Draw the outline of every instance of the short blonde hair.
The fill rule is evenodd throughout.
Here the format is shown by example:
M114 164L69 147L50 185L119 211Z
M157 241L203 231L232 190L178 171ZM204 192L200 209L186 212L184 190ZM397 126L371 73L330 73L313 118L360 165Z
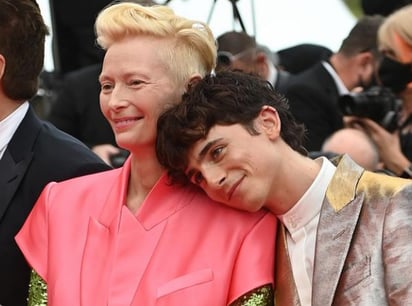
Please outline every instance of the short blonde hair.
M397 33L407 44L412 46L412 4L400 8L387 17L379 29L378 34L378 41L380 50L392 50L392 37L393 33Z
M216 64L216 44L212 31L205 23L188 19L175 15L172 9L165 6L158 5L147 7L134 3L118 3L107 7L100 12L95 23L98 44L104 49L108 49L111 45L128 37L141 36L153 36L170 42L170 48L166 48L159 50L159 54L174 75L176 83L186 83L193 74L200 74L202 77L212 72Z

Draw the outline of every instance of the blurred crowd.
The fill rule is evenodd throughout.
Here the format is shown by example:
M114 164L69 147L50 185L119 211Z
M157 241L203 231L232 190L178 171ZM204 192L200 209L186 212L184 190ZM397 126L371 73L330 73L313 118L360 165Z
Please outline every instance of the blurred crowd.
M288 97L292 114L306 126L306 148L310 156L315 157L324 154L341 153L341 149L323 145L337 131L348 128L360 130L369 137L379 157L376 170L395 175L404 176L412 157L412 141L409 136L412 99L412 74L409 63L400 62L390 54L392 41L385 45L387 30L379 28L386 16L403 6L407 5L410 1L372 1L362 0L361 5L364 15L342 41L341 47L335 52L324 46L305 42L279 50L271 50L243 31L229 31L217 37L218 53L218 69L234 69L256 74L268 81L281 93ZM100 85L98 81L104 53L95 43L93 24L97 13L111 2L106 0L86 2L51 1L54 32L54 59L56 63L56 71L42 74L42 83L50 95L33 98L39 115L86 144L106 162L115 167L120 166L128 155L128 151L118 148L110 126L101 114L99 102ZM349 153L354 146L348 145L346 149ZM151 1L136 1L150 5ZM399 25L400 29L408 25L405 19L405 25ZM77 14L80 6L82 14Z

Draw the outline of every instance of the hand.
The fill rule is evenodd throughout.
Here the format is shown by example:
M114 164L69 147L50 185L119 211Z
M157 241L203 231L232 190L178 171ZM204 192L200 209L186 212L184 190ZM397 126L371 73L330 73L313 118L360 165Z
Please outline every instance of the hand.
M102 145L97 145L93 147L92 146L92 151L98 155L102 160L108 164L108 165L113 166L111 163L110 158L112 155L120 153L121 150L118 148L110 144L100 144Z
M344 120L350 126L363 129L371 138L377 147L381 159L387 169L393 172L398 175L402 173L404 169L410 165L410 162L403 153L401 148L400 141L399 132L397 131L390 133L380 125L374 121L368 118L351 117Z

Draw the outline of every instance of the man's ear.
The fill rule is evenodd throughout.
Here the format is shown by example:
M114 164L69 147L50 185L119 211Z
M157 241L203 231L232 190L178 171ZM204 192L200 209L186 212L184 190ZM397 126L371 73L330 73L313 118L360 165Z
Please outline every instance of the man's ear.
M196 84L199 80L203 79L202 78L200 74L195 74L190 77L188 83L187 81L185 88L186 86L186 90L189 90L187 89L191 87L189 86Z
M269 68L268 67L267 57L265 53L263 52L258 52L256 55L255 62L256 72L261 78L266 79L267 77Z
M264 105L259 113L257 122L259 125L259 129L261 132L266 134L271 139L276 139L280 134L281 126L281 122L279 116L279 115L276 109L270 106Z
M358 62L360 63L360 67L364 68L372 63L373 65L374 58L373 54L370 52L363 52L358 54Z
M3 79L4 74L5 70L6 62L4 57L1 53L0 55L0 80Z

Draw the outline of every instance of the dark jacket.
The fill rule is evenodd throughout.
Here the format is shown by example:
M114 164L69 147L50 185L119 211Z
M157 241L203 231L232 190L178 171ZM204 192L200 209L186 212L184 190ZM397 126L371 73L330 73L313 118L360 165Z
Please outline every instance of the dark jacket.
M304 145L308 151L319 151L325 139L335 131L343 127L343 117L338 105L339 92L332 77L322 64L323 63L319 63L311 68L293 77L287 88L286 95L290 103L290 110L298 122L304 123L307 130L307 139Z

